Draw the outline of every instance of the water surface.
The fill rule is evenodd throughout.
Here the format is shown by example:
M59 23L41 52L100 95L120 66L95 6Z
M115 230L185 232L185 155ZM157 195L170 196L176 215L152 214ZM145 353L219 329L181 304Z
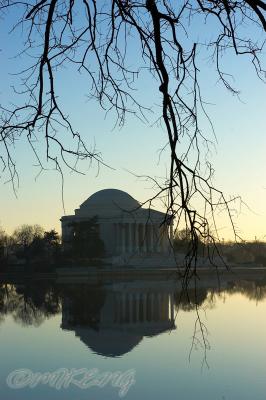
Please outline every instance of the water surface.
M200 399L261 400L266 398L266 280L223 280L219 289L216 280L204 278L197 286L196 293L193 287L181 296L179 284L173 280L143 280L93 283L88 281L43 282L3 283L0 290L0 328L1 360L0 383L1 398L8 400L45 399L118 399L123 396L127 399L168 399L172 398L185 400ZM76 376L76 383L71 382L60 389L49 383L37 383L33 389L27 385L23 388L10 388L6 378L14 371L26 369L36 373L83 370L95 374L87 388L79 388L82 374ZM120 379L115 380L115 372Z

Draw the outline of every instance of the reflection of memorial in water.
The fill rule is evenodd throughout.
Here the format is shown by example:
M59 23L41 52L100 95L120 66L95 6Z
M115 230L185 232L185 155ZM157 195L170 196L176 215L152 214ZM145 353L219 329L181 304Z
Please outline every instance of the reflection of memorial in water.
M175 329L174 314L174 305L173 288L169 282L156 282L148 284L144 282L124 282L105 286L105 288L101 287L92 290L88 285L82 285L76 286L76 293L72 290L63 291L65 294L62 301L62 329L74 331L76 336L90 348L95 353L111 357L120 356L131 351L134 347L138 345L145 336L150 337Z

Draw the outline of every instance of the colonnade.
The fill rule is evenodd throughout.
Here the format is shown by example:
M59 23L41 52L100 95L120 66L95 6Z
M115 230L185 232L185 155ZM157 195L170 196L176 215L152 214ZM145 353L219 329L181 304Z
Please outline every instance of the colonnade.
M114 223L115 238L115 242L116 252L120 254L131 253L146 253L167 252L169 247L168 228L160 227L159 224L157 225L149 223Z
M152 292L143 293L133 292L124 292L120 293L116 293L114 300L115 301L114 308L115 309L114 322L121 324L142 323L152 322L169 323L169 322L174 323L174 301L172 293Z

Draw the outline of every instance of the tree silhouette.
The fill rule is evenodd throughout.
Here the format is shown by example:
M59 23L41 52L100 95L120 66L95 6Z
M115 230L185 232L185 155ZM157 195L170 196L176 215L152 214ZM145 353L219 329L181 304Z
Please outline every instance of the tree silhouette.
M104 254L104 244L99 235L99 226L97 222L98 218L97 217L93 217L86 221L79 221L73 222L69 224L73 230L73 235L69 243L70 245L70 254L76 259L83 258L87 258L92 259L102 257Z
M33 248L35 253L40 252L42 248L42 242L44 231L42 227L39 224L31 225L24 224L19 227L14 231L11 239L13 247L16 249L16 254L24 258L30 258L30 249Z
M135 84L143 71L153 77L160 104L158 121L166 132L169 157L169 169L167 179L159 181L151 177L156 189L154 198L146 200L148 205L157 197L164 198L166 206L165 223L170 218L175 217L178 225L183 218L190 233L191 240L186 259L187 273L196 273L198 243L200 239L208 243L215 243L218 237L215 220L216 213L222 209L227 211L236 238L237 234L232 220L230 203L212 183L213 169L202 153L202 144L210 144L200 125L202 115L207 116L199 78L199 56L202 51L208 51L218 78L230 92L237 95L238 90L231 85L230 75L223 69L222 57L225 52L249 57L259 77L264 79L264 72L260 61L264 40L266 3L262 0L186 0L179 2L168 0L148 0L144 1L116 0L103 1L89 0L48 0L32 1L1 0L0 7L4 19L15 9L21 15L14 25L22 27L26 40L21 53L23 57L30 56L31 63L21 71L20 75L24 89L14 93L14 106L1 106L1 159L14 186L18 175L12 146L19 138L26 137L35 154L39 164L43 168L40 156L35 146L35 139L41 136L45 138L47 159L53 162L62 175L62 162L75 171L80 160L95 160L102 163L101 154L87 148L83 135L76 131L64 109L58 96L59 76L61 69L69 66L86 75L89 83L89 97L95 98L106 112L115 111L116 123L121 126L125 123L127 115L131 114L145 121L150 110L138 98ZM70 134L73 139L72 146L68 147L66 137ZM132 52L137 62L132 62ZM212 34L203 36L209 30ZM183 151L181 144L187 145Z

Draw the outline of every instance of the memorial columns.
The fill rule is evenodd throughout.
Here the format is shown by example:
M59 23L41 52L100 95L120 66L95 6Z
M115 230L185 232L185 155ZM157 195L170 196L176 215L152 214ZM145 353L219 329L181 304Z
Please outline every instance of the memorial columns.
M125 322L126 318L126 294L124 293L122 293L122 305L121 310L122 318L122 322Z
M129 308L129 323L131 323L133 319L133 298L131 293L128 294Z
M152 252L156 252L156 246L155 233L154 226L155 225L151 224L151 250Z
M139 225L137 222L135 225L135 236L136 252L139 253L140 253L140 248L139 241L140 243L139 236Z
M140 300L140 296L137 292L136 297L136 322L139 322L139 316Z
M170 309L171 321L174 321L174 300L172 292L169 297L170 299Z
M149 224L145 224L144 227L144 251L147 253L149 253L149 241L150 243L149 236L149 230L150 232L149 226L150 226Z
M170 241L173 234L172 227L170 232L169 230L170 238L168 238L168 231L165 227L161 227L157 224L140 222L130 223L132 222L122 223L117 223L113 224L114 229L115 233L115 247L116 253L123 254L145 254L161 252L167 252L170 245Z
M143 302L143 321L146 322L147 318L147 295L145 292L142 296Z
M133 252L133 240L132 229L132 225L130 222L128 225L128 252L131 253Z
M121 240L122 254L126 253L126 239L125 224L121 224Z

